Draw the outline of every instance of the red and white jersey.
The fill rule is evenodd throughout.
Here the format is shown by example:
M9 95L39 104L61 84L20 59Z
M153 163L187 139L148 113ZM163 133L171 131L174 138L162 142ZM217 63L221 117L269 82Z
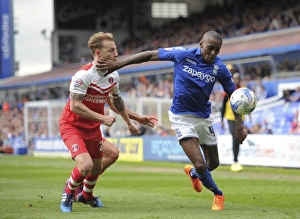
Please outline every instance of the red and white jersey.
M84 94L85 96L83 102L83 104L91 110L104 115L104 107L106 102L109 97L109 94L119 94L119 75L117 71L115 71L105 77L101 76L104 74L101 72L97 73L96 67L93 63L89 63L82 67L72 78L69 89L70 92L78 94ZM60 124L66 123L66 122L78 127L91 129L90 128L100 127L101 122L94 121L81 117L70 110L70 101L69 99L63 111L59 121Z

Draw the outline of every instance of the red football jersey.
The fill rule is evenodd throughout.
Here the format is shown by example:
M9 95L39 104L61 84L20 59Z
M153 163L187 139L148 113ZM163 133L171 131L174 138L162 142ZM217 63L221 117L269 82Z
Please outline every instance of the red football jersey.
M110 93L115 94L119 94L119 75L117 70L103 78L103 72L98 72L94 63L89 63L81 68L72 78L69 89L70 92L85 95L83 102L83 104L91 110L104 115L104 108L105 104ZM91 128L99 127L101 123L96 121L94 121L81 117L70 110L70 101L69 99L60 117L59 122L61 124L66 123L66 122L78 127L90 129Z

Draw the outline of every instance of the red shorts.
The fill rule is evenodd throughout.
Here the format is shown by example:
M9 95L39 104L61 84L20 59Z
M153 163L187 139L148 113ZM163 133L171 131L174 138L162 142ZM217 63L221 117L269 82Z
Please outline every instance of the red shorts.
M92 158L96 159L104 157L103 156L103 148L102 144L103 140L101 132L99 127L92 129L83 129L79 127L74 126L68 123L65 123L60 125L60 133L61 137L71 154L73 160L77 155L84 153L89 153L91 157Z

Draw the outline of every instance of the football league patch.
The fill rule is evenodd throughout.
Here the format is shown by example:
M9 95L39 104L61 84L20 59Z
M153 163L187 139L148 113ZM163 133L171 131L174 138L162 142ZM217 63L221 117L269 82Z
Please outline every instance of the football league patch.
M83 80L79 78L75 78L77 79L74 79L74 86L77 87L81 86L83 84Z

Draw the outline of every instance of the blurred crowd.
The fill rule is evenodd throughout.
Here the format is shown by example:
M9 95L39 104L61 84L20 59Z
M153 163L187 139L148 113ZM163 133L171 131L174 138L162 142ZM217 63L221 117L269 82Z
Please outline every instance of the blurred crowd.
M0 114L0 131L1 129L0 138L0 153L17 153L18 148L22 148L26 147L25 143L24 122L24 115L22 109L14 108L10 109L4 106Z
M15 152L19 148L25 147L24 120L24 114L23 109L25 101L30 101L26 98L14 102L10 105L7 101L2 104L2 111L0 111L0 153L6 151ZM124 84L121 86L122 96L135 98L144 97L169 98L173 98L173 74L165 74L158 77L154 76L136 78L129 84ZM47 122L40 118L47 118L47 108L34 108L28 111L28 115L31 119L28 126L28 132L32 134L31 137L39 137L41 138L48 137ZM259 122L250 123L252 126L245 126L249 134L272 134L273 132L271 126L266 119ZM220 111L224 94L223 88L216 87L211 94L210 99L213 113ZM175 134L169 128L159 124L154 130L142 126L140 127L141 133L147 135L167 136ZM258 78L255 84L249 87L245 80L243 86L248 87L256 93L259 101L267 98L267 92L260 78ZM64 89L64 95L60 96L58 92L55 96L45 88L38 90L38 94L34 95L38 100L60 99L65 100L68 91ZM300 102L300 87L293 90L284 90L285 94L283 98L288 102ZM298 114L293 117L289 133L292 134L300 134L300 122ZM105 133L104 134L108 137L110 136L109 129L104 129ZM126 130L120 130L120 134L126 134ZM17 98L10 96L9 100L17 100Z
M244 0L242 1L232 1L231 5L221 6L217 4L208 6L203 12L191 14L188 18L180 17L159 27L148 27L149 31L141 35L134 36L122 42L118 47L119 55L126 55L150 49L156 49L160 47L180 46L198 43L206 31L211 30L215 30L220 33L223 39L282 29L296 27L300 27L300 5L299 0L267 0L263 1L257 0ZM63 57L62 63L80 62L84 63L92 59L91 54L82 54L80 58L71 57L73 52L62 52L61 56ZM297 63L290 62L291 63L278 64L278 69L293 68L300 69L300 62L298 58ZM260 68L264 70L262 77L270 75L270 66L261 66ZM65 45L60 49L70 51L70 40L67 40ZM249 69L251 77L253 69ZM54 67L61 64L53 64ZM285 60L287 63L290 60Z
M144 36L133 38L123 43L119 48L120 55L133 53L151 49L156 49L159 47L168 47L176 45L185 45L199 42L205 32L212 29L217 31L224 39L232 37L245 35L293 27L300 26L300 4L298 0L279 0L275 1L269 0L262 1L258 0L253 0L249 1L244 1L244 4L237 8L234 4L235 0L229 7L221 7L218 5L208 6L203 13L198 13L186 18L180 18L161 27L152 29L150 33Z
M292 89L285 89L283 92L283 97L285 101L290 102L299 102L300 100L300 86L296 87L293 91Z
M211 6L200 14L194 14L186 19L180 18L159 28L152 29L149 35L131 39L125 42L118 48L120 55L125 55L149 49L156 49L159 47L167 47L177 45L185 45L198 42L202 36L204 32L213 29L221 33L222 37L226 38L292 27L300 26L300 4L299 0L280 0L276 1L268 0L264 1L256 0L245 1L245 5L237 11L234 7L222 8L218 6ZM1 101L0 122L0 153L6 150L11 152L15 149L25 147L24 130L23 106L26 101L57 99L66 99L68 95L68 87L61 87L51 88L43 87L23 97L19 97L16 95L7 95L5 99ZM129 97L148 97L169 98L173 97L173 74L165 74L134 78L130 83L122 84L120 88L124 96ZM256 80L256 84L250 87L256 94L259 100L267 98L268 94L262 82L262 81L271 77L272 69L268 63L261 63L263 64L249 65L244 66L244 86L248 86L247 82L251 80ZM300 71L300 58L294 60L288 59L284 59L277 64L277 71ZM218 112L221 107L223 95L223 90L216 86L210 98L213 112ZM248 133L258 133L271 134L272 130L265 120L248 128ZM36 133L36 137L43 137L47 136L47 128L46 124L38 123L33 123L29 125L30 131ZM295 102L300 101L300 87L294 90L285 90L284 97L285 101ZM294 118L289 132L292 134L300 134L300 121L297 113ZM172 132L162 126L158 126L152 134L161 136L172 135ZM85 62L90 57L86 56L82 56L80 61ZM237 71L236 67L232 66L232 72ZM38 117L41 112L32 112Z
M294 113L293 118L292 116L291 128L289 129L289 133L292 134L300 134L300 115L299 110L296 110Z

